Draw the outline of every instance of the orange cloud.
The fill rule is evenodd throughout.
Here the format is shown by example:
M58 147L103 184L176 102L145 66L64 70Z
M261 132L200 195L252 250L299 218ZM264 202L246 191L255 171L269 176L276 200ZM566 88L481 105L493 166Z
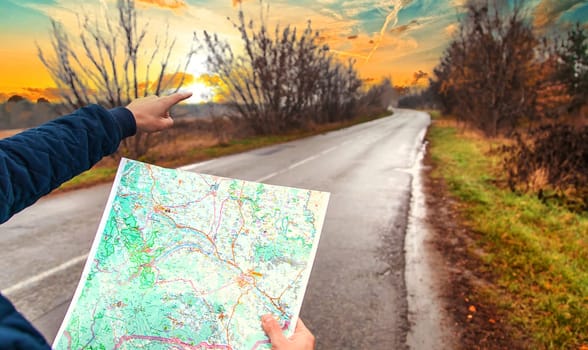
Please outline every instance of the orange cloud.
M138 0L138 3L139 2L159 7L164 8L176 10L184 9L188 6L185 0Z
M331 52L343 57L352 57L358 59L358 67L362 67L366 64L370 65L369 62L376 56L380 57L381 56L389 58L389 54L381 54L380 51L385 52L392 50L398 52L402 52L414 50L419 46L418 42L412 37L403 38L389 34L386 35L381 38L374 38L368 35L359 34L357 39L348 41L344 43L340 40L337 42L333 41L329 43L332 47ZM376 51L379 45L380 50Z
M222 81L218 75L210 74L202 74L202 75L198 77L197 82L199 82L211 87L216 86L217 86L222 83Z

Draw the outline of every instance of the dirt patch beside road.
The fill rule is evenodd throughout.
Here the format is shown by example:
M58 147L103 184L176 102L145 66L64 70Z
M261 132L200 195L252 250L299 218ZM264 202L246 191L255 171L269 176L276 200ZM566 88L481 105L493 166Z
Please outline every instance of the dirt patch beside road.
M444 306L453 323L452 329L456 332L456 343L460 349L525 349L524 340L513 339L512 333L503 321L503 317L499 314L498 307L487 302L486 298L478 291L477 286L492 284L492 276L480 271L488 269L483 269L482 252L477 251L474 243L477 234L468 229L459 214L459 203L450 196L443 179L433 177L431 173L435 166L428 152L425 157L424 184L429 224L432 230L431 235L432 246L440 253L433 255L440 257L438 266L440 270L438 275L445 279L439 283Z

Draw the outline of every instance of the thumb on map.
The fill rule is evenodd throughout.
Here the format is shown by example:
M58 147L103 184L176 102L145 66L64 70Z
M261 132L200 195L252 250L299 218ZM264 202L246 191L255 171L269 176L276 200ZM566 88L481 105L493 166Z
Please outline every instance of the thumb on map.
M286 339L281 328L279 324L271 314L267 314L262 316L261 321L262 319L262 327L270 339L272 346L278 346L287 340Z

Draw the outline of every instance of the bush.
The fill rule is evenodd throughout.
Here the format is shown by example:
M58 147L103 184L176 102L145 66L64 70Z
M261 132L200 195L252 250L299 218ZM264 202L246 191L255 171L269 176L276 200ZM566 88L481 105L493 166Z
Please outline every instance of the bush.
M432 85L440 99L444 111L454 114L460 121L464 121L491 137L507 134L526 121L525 117L534 117L534 112L538 67L536 63L536 38L533 29L524 13L523 2L515 1L512 7L502 6L500 2L491 0L467 1L466 11L462 17L458 32L445 51L438 66L434 70L435 76Z
M505 146L502 151L506 153L504 161L504 167L508 175L508 183L511 190L518 191L536 192L542 200L556 199L573 210L582 211L588 210L588 127L575 128L568 125L544 125L530 131L527 135L515 134L515 143L509 146Z
M275 29L271 29L267 22L269 8L264 9L264 2L260 1L261 11L258 23L246 18L243 8L239 9L238 20L231 23L239 31L243 46L240 50L233 47L226 41L215 34L204 31L202 45L207 51L207 62L209 70L222 81L222 85L226 87L226 91L221 91L221 96L241 119L246 120L254 131L260 135L265 135L281 133L315 124L321 124L347 120L356 117L362 95L362 82L352 60L346 64L339 61L326 44L321 44L320 33L312 29L310 21L302 31L291 25L284 26L276 25Z

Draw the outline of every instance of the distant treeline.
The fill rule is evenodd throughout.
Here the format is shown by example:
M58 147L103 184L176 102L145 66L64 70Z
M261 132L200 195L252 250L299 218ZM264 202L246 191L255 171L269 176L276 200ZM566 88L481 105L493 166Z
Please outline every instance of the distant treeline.
M20 129L33 127L53 119L60 115L60 111L66 110L64 105L58 104L51 104L46 101L41 99L36 103L34 103L18 96L14 96L6 102L0 105L0 129Z
M37 126L41 124L73 111L73 107L62 103L50 103L45 99L41 98L36 102L32 102L20 96L16 95L11 97L6 103L0 103L0 129L23 129ZM222 117L227 116L230 112L231 107L225 104L219 103L203 103L201 104L188 104L175 106L173 110L174 119L178 120L189 120L195 118L201 118Z

